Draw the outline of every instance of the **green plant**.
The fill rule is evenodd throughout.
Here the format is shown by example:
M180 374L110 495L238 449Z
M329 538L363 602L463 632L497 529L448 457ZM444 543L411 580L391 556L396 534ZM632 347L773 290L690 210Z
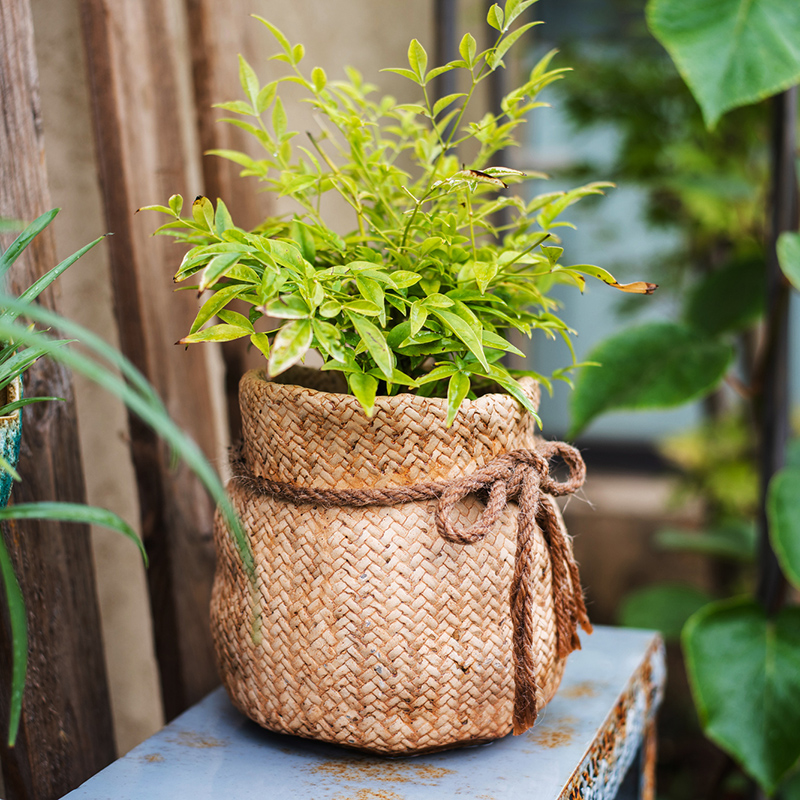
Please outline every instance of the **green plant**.
M218 477L196 444L174 424L151 385L127 359L94 334L33 302L43 290L85 253L101 241L101 237L73 254L47 273L17 298L0 292L0 387L5 387L41 357L54 359L79 372L120 399L160 435L197 475L225 514L248 575L254 577L252 558L244 532ZM27 665L28 634L24 601L5 542L0 535L0 566L13 641L9 735L9 746L13 746L19 726ZM146 564L147 556L141 541L129 525L117 515L105 509L74 503L44 501L0 507L0 521L34 518L74 522L103 526L119 532L136 543ZM30 224L0 256L0 275L4 275L34 238L46 228L58 213L58 209L46 213ZM29 403L58 399L45 397L36 397L1 406L0 414L14 413ZM4 461L0 470L10 472L16 481L21 479L12 466ZM71 338L59 339L49 334L48 327L57 329ZM70 342L81 342L84 353L69 347ZM30 320L32 324L21 323L21 318Z
M508 51L536 22L511 27L534 0L507 0L504 8L493 4L487 21L497 32L495 44L480 53L470 33L461 39L459 60L428 70L428 55L417 39L410 43L407 68L389 69L419 86L420 102L398 105L392 97L370 98L376 89L350 68L347 81L329 81L321 67L302 72L303 45L290 43L278 28L258 16L281 47L275 58L289 65L289 74L262 85L247 62L240 57L240 78L247 100L220 104L239 117L225 120L255 136L266 152L260 160L236 151L211 151L237 163L278 196L290 196L300 208L296 214L268 219L251 233L236 228L223 202L200 197L193 204L191 218L181 218L183 198L173 195L168 206L148 206L174 218L156 231L191 245L175 276L179 282L199 273L198 292L211 291L183 344L246 338L267 357L270 375L278 375L316 348L323 358L323 369L342 372L368 416L372 413L376 394L403 391L448 398L448 425L464 400L497 385L535 412L514 378L529 373L549 386L550 379L537 373L510 370L499 361L505 352L521 353L506 338L507 329L561 336L569 343L570 328L554 313L557 303L547 294L556 282L583 287L587 274L626 292L649 293L656 287L642 282L620 285L606 270L587 264L564 266L557 231L569 223L560 217L573 203L611 184L594 183L571 190L540 194L529 200L499 191L520 180L545 177L491 164L497 152L516 143L515 133L538 103L535 96L568 70L549 68L554 51L538 62L523 85L503 97L501 112L472 120L468 114L478 86L503 65ZM279 91L286 81L300 86L323 123L319 135L307 134L307 144L296 144ZM327 225L320 210L325 195L334 194L352 208L356 229L342 236ZM449 71L459 71L465 90L434 100L430 81ZM248 317L227 308L234 299L251 304ZM286 321L259 331L254 325L263 317ZM564 379L575 363L552 376ZM501 209L510 221L497 223ZM203 328L216 316L222 321Z

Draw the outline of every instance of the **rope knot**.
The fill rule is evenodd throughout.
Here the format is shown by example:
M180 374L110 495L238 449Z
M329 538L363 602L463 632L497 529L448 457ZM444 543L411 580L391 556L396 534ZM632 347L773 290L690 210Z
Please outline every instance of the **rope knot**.
M438 498L434 521L438 534L448 541L461 545L474 544L482 539L493 529L510 501L518 504L515 565L510 594L515 686L513 729L516 735L533 726L537 713L536 654L534 648L535 632L534 627L535 577L533 573L534 551L537 529L543 535L549 551L552 573L552 601L556 624L557 655L562 658L581 646L577 631L578 625L589 634L592 630L584 603L578 571L567 536L552 497L573 493L584 483L585 465L578 451L565 443L541 441L534 449L520 449L499 455L469 475L444 483L428 483L385 489L315 489L253 476L240 449L234 450L231 458L234 480L256 492L273 495L297 504L310 503L326 506L386 506ZM456 529L450 519L453 507L471 493L486 497L485 507L479 519L465 531ZM568 479L559 482L551 476L549 461L558 456L568 468Z

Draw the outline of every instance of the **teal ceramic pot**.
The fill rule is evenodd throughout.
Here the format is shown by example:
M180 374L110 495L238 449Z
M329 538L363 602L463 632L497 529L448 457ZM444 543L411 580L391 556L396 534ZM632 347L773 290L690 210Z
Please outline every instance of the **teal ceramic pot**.
M7 462L16 467L19 455L22 425L22 414L20 408L8 416L0 416L0 452ZM6 507L13 483L13 477L4 470L0 470L0 507ZM7 402L13 402L22 398L22 383L18 377L7 389Z

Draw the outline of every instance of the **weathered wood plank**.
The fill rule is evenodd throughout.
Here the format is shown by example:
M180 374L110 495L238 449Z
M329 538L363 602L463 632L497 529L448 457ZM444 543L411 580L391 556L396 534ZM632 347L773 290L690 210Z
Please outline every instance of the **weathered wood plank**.
M26 600L30 641L28 678L19 738L13 751L4 746L9 709L10 635L6 611L0 615L0 722L3 771L8 799L43 800L62 796L109 763L116 756L102 645L88 527L28 521L10 525L4 532ZM44 153L32 24L28 0L4 0L0 10L0 215L31 219L49 208L50 201L44 169ZM82 502L85 495L70 374L52 362L41 361L26 374L26 395L53 395L65 398L66 402L35 405L26 409L19 469L24 481L13 488L12 501L55 500ZM11 289L18 292L56 263L53 237L46 231L15 265L10 276ZM53 308L57 305L52 292L41 301Z
M203 190L193 125L194 116L188 67L182 73L180 60L185 54L185 38L180 28L181 10L178 1L136 0L80 0L97 150L107 226L115 234L110 241L113 289L122 350L155 385L174 418L191 433L212 460L221 453L220 433L214 422L217 411L209 379L208 352L199 348L179 349L173 345L188 330L197 306L192 292L173 293L171 277L180 253L164 239L149 238L159 221L153 214L133 216L141 205L164 201L171 193L181 192L190 199ZM130 421L132 455L138 484L144 540L151 559L148 579L165 713L169 719L207 693L218 681L211 654L207 607L213 574L213 553L210 538L212 507L196 480L183 468L171 469L168 450L136 419Z
M222 112L212 106L216 103L232 100L241 96L236 53L246 51L245 32L252 24L240 0L185 0L187 17L198 134L202 152L218 149L240 150L258 156L252 137L236 127L218 122ZM213 199L222 198L239 226L249 230L256 226L273 210L267 194L259 192L256 180L244 180L239 177L240 166L219 157L207 156L201 159L206 195ZM247 342L242 340L223 344L222 349L225 368L225 387L230 435L233 441L241 437L241 420L238 401L238 384L241 377L249 368L263 366L263 358L258 351L248 350ZM258 3L250 3L253 13L264 12Z

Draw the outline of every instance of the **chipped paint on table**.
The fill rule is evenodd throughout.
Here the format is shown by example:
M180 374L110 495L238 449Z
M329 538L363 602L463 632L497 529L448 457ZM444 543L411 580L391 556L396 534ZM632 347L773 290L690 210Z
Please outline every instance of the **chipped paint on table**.
M429 800L452 797L467 800L508 800L534 796L538 800L613 799L627 771L642 752L642 798L652 797L653 720L661 699L665 677L663 643L653 632L599 627L593 636L583 636L584 650L571 654L560 690L540 715L535 727L520 737L509 736L488 744L410 758L392 759L372 757L320 743L265 731L239 714L220 688L148 740L65 797L71 800L172 800L235 797L239 800L289 799L294 800Z

